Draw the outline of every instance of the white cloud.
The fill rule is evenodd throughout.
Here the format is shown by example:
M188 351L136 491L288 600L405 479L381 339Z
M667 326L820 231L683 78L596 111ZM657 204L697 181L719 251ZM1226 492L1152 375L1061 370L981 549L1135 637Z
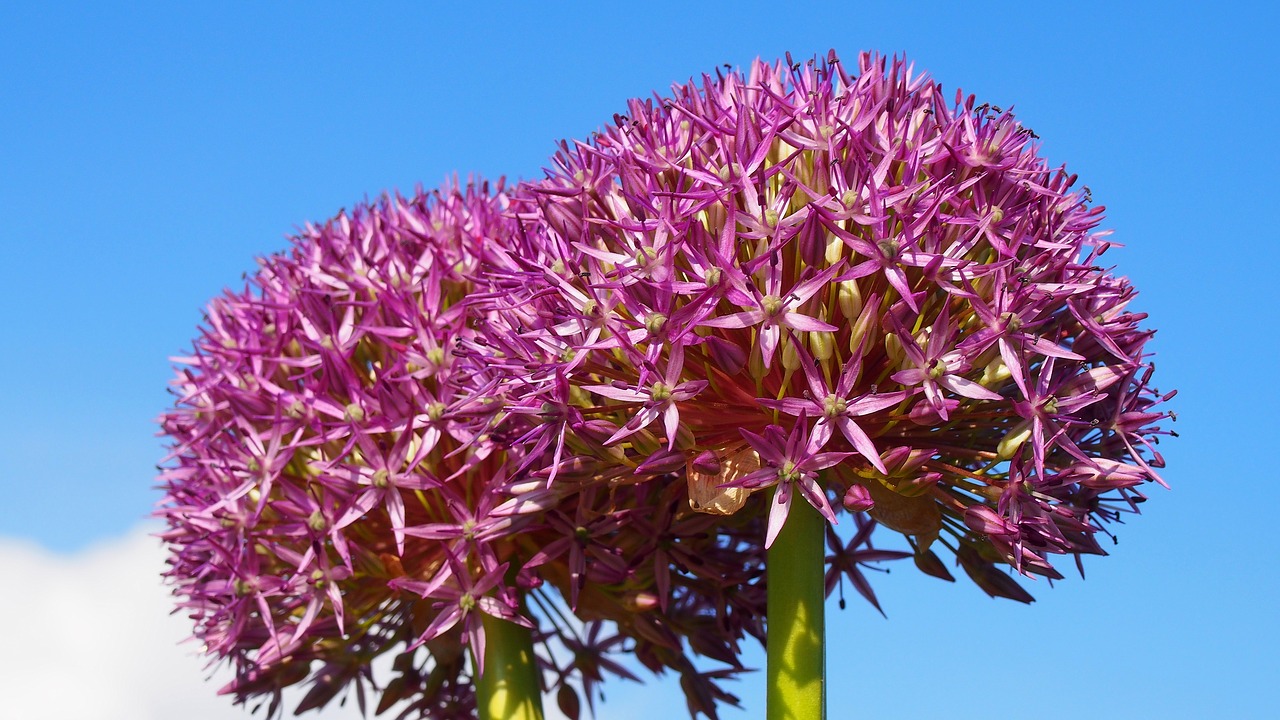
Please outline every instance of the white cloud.
M191 631L187 618L169 614L173 601L158 577L164 565L164 551L146 529L139 529L122 538L107 541L70 556L56 554L30 543L0 537L0 570L5 576L4 591L0 593L0 616L6 623L0 648L0 716L24 720L243 720L252 717L246 708L215 692L230 678L224 667L210 676L192 643L179 644ZM353 720L361 716L352 697L346 708L335 706L303 716L317 720ZM547 700L547 720L562 719L552 698Z

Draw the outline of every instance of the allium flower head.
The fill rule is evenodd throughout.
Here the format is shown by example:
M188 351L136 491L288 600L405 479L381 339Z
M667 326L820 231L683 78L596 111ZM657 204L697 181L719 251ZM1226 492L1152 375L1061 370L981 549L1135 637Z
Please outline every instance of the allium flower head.
M352 688L361 704L371 689L383 709L403 700L405 717L475 717L475 662L484 657L484 614L535 628L538 669L545 689L556 694L564 713L575 717L582 693L592 706L607 675L638 679L612 656L630 652L655 673L673 669L690 690L690 709L714 717L717 702L737 702L715 684L725 671L704 671L689 658L694 651L741 670L736 642L747 632L761 636L759 592L737 589L759 575L762 556L713 533L714 517L677 513L685 498L653 484L611 488L581 481L602 476L599 463L570 454L541 428L582 424L578 408L554 400L566 384L519 367L501 351L512 331L472 307L488 287L476 280L502 259L517 229L503 186L470 185L407 198L387 197L300 233L287 253L265 258L245 289L213 301L193 350L173 383L176 404L160 421L173 447L160 479L166 494L158 513L168 523L169 580L208 655L230 661L237 676L224 690L242 701L265 695L278 711L283 687L303 683L312 686L296 711L319 707ZM657 368L630 389L603 389L671 427L675 404L700 391L697 383L678 382L679 361ZM373 677L372 659L389 652L394 658L391 679ZM537 393L522 394L515 378L541 383ZM560 603L570 602L582 620L567 621Z
M467 324L465 301L479 256L502 234L505 191L471 187L411 198L387 197L300 233L290 252L265 259L244 292L227 294L210 305L201 335L174 384L177 406L162 417L163 431L173 442L161 510L172 555L167 575L209 653L232 660L238 676L226 690L242 700L279 689L308 679L314 687L299 709L323 705L350 683L370 682L369 660L396 647L399 686L434 682L436 691L418 703L443 717L469 714L472 700L460 643L484 641L476 615L482 612L527 624L503 571L522 518L492 512L507 499L507 457L492 437L498 410L491 374L467 355L477 336Z
M521 187L512 200L521 228L514 247L499 254L490 311L508 330L505 358L532 370L526 392L578 421L534 424L528 436L557 447L584 469L574 479L616 489L657 485L650 495L678 492L690 502L675 517L710 511L735 544L772 542L796 492L834 523L845 509L854 514L860 539L878 525L905 536L924 572L951 579L934 551L945 547L986 592L1029 602L1030 596L996 566L1056 578L1052 555L1104 554L1094 535L1145 498L1138 486L1159 479L1162 395L1152 388L1142 315L1128 311L1135 290L1099 263L1110 244L1098 229L1102 214L1070 174L1040 158L1033 134L1005 110L942 89L901 61L863 55L851 69L832 54L825 62L753 64L747 73L719 72L652 100L633 100L611 127L587 141L563 145L545 181ZM852 551L832 539L837 560Z

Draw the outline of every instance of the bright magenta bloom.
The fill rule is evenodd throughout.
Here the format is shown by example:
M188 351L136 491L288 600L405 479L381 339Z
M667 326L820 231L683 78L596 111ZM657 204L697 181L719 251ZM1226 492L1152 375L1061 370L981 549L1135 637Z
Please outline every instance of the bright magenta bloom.
M1006 111L953 96L902 63L864 55L849 69L833 55L824 63L754 64L746 75L720 72L651 101L635 100L606 132L563 148L544 182L521 187L513 200L523 231L495 281L505 290L492 298L495 322L509 328L504 353L559 385L528 386L559 413L579 413L589 423L547 423L533 435L610 470L587 481L616 486L619 467L631 468L631 483L687 484L692 508L724 514L717 526L761 533L749 541L769 545L786 517L794 489L833 523L841 506L862 515L858 536L869 537L868 521L904 535L923 571L951 579L935 552L945 548L989 594L1031 600L997 565L1057 579L1053 555L1104 554L1094 535L1144 499L1138 485L1158 481L1161 395L1151 387L1143 315L1127 311L1135 290L1098 263L1110 244L1097 229L1101 214L1069 173L1039 158L1033 134ZM746 498L752 489L777 486L773 507Z
M263 695L279 710L281 688L305 682L312 688L297 710L323 706L343 692L375 693L378 708L406 700L409 712L438 719L475 716L473 655L484 658L483 614L534 627L539 677L567 711L598 696L598 684L608 675L638 679L610 656L630 652L654 672L676 671L690 690L690 706L713 714L717 702L736 700L715 685L725 671L704 671L689 659L695 651L739 670L736 641L749 631L760 635L760 593L740 587L758 575L761 559L714 529L714 517L677 512L685 498L654 485L609 485L600 466L571 457L532 430L582 422L580 412L513 391L511 376L527 382L534 376L495 355L508 337L474 308L494 253L518 232L505 189L470 186L365 205L301 233L288 253L265 258L243 292L229 293L210 304L201 336L174 381L175 407L160 419L173 448L161 478L166 495L159 511L171 551L168 579L209 655L230 661L238 675L225 691L244 701ZM656 381L628 390L603 389L665 420L698 386L673 382L666 391ZM395 657L391 678L375 677L369 663L386 652ZM582 620L566 622L562 603L571 602Z
M280 688L307 680L314 687L299 709L323 705L354 682L363 697L373 657L394 651L397 674L382 702L417 696L413 706L439 717L469 716L475 703L461 644L483 645L479 611L528 625L513 586L504 580L514 535L529 521L517 513L497 514L495 508L510 497L509 457L491 438L499 406L493 375L466 353L476 338L464 310L480 255L504 233L505 192L470 187L407 199L388 197L301 233L289 253L266 258L244 292L227 294L209 305L206 326L174 384L177 406L162 418L163 431L174 442L170 465L161 477L167 494L159 512L171 528L163 536L172 549L168 576L208 653L233 662L237 679L224 690L243 700L266 693L277 707Z

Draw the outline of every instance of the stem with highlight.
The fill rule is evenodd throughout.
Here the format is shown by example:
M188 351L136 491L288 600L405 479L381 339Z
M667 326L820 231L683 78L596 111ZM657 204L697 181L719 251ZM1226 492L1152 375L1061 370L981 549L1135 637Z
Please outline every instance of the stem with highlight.
M482 614L482 621L485 634L485 649L484 672L476 678L477 708L481 720L543 720L540 686L531 630L505 620Z
M767 720L821 720L825 719L824 584L824 545L825 519L807 502L800 498L794 498L787 521L767 553Z

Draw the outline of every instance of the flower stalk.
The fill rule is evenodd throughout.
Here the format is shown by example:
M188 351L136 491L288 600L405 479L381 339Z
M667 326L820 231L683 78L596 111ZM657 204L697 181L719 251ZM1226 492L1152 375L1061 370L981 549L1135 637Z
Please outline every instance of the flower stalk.
M540 688L531 630L509 621L484 614L482 620L485 633L484 670L476 677L477 706L481 720L544 720Z
M824 581L824 542L825 520L808 502L794 503L787 520L767 554L767 720L821 720L825 718Z

